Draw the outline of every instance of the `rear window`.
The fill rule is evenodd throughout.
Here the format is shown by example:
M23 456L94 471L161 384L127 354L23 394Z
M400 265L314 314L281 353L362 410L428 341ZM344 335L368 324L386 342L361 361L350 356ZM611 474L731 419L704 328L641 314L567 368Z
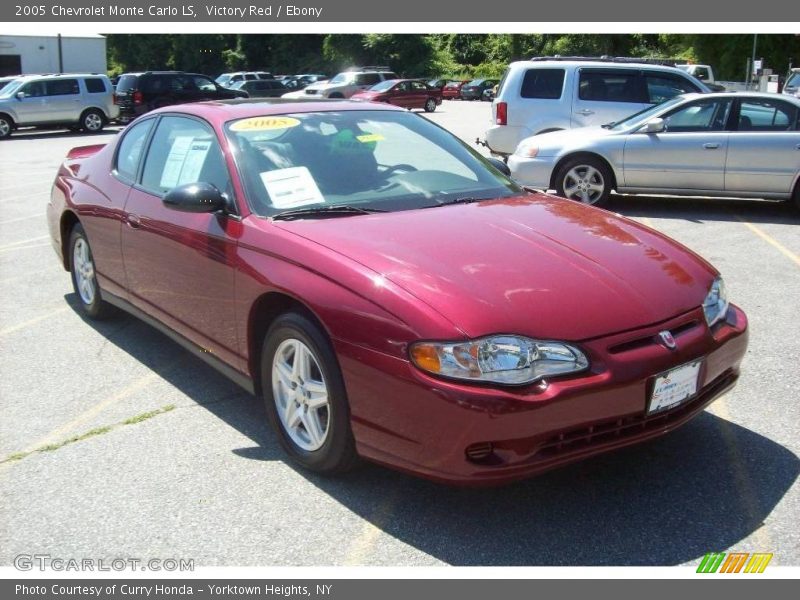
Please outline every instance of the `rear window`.
M100 78L88 78L84 80L86 85L87 91L90 93L103 93L107 91L104 80Z
M700 88L695 85L685 78L673 74L653 72L644 74L649 102L656 104L670 99L678 95L686 93L699 92Z
M138 75L122 75L118 81L116 89L117 93L123 93L135 89L138 81Z
M590 101L625 102L637 103L646 102L644 91L641 87L641 80L638 71L587 69L582 69L580 73L579 94L579 99Z
M381 81L381 77L377 73L373 74L366 73L368 74L360 74L356 75L355 82L356 85L373 85Z
M553 68L555 69L530 69L526 71L523 80L520 93L522 98L549 99L560 99L562 94L565 73L564 69Z

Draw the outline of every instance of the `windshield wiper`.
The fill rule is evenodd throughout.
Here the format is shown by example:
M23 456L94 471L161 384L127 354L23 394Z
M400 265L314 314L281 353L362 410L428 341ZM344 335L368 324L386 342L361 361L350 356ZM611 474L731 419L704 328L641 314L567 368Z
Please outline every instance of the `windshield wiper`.
M615 121L614 121L601 125L602 128L607 129L611 129L618 123Z
M434 208L442 206L458 204L465 204L479 202L486 200L488 198L480 198L468 196L463 197L459 197L441 202L437 204L424 207L425 208Z
M322 216L328 215L335 216L342 216L362 214L382 213L387 211L383 209L353 206L349 205L327 205L323 206L305 208L288 210L278 213L272 216L272 220L291 220L305 217Z

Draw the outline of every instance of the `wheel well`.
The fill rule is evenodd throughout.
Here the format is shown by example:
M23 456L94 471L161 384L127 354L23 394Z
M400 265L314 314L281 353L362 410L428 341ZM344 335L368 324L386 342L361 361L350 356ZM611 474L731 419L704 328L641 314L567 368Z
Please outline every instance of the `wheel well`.
M261 383L261 355L264 338L273 321L280 315L289 311L299 312L319 326L321 332L327 336L327 330L313 312L304 304L292 296L279 292L269 292L258 298L251 308L248 323L248 365L253 381L256 394L260 396L262 392Z
M99 113L104 122L108 122L108 117L103 109L99 107L95 106L91 106L84 109L80 115L79 122L81 122L87 113L91 111L95 111Z
M562 131L565 129L557 127L556 127L554 128L548 128L540 131L535 134L535 135L539 135L552 132L558 131Z
M576 158L592 158L601 161L608 169L611 175L612 180L610 189L615 190L617 186L616 177L614 170L606 159L600 155L592 152L577 152L575 153L569 154L560 159L553 169L550 180L550 189L555 189L557 174L565 163Z
M73 212L67 211L61 216L60 227L61 242L63 265L66 271L71 271L71 261L69 255L69 240L71 232L75 225L79 223L79 220Z
M12 126L15 124L14 119L7 113L0 111L0 115L8 120Z

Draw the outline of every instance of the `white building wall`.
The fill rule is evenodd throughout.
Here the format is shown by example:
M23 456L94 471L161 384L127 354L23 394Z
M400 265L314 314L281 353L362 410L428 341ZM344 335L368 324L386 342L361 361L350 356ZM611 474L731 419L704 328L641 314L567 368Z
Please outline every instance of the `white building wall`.
M57 36L28 36L0 35L0 55L21 55L22 74L51 73L59 73L58 44ZM86 72L107 73L106 51L106 40L103 36L80 37L62 36L63 72Z

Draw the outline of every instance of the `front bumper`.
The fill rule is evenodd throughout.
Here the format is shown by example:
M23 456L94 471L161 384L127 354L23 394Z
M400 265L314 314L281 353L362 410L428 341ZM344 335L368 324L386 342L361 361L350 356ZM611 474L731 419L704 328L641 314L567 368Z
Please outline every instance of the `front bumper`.
M335 341L350 401L352 425L359 454L367 459L437 481L465 485L486 485L504 483L528 477L581 459L663 435L691 419L715 399L735 385L748 340L746 315L732 305L725 322L708 331L700 309L655 325L580 343L591 360L591 372L522 388L503 388L462 384L430 377L403 360ZM666 411L647 416L647 401L657 374L701 357L703 361L698 380L698 393L691 399ZM678 348L672 352L653 341L664 328L675 332ZM468 457L467 450L489 444L492 452L479 461Z
M553 171L557 162L557 157L543 157L527 158L512 154L508 159L507 163L513 178L521 184L537 189L549 190Z

